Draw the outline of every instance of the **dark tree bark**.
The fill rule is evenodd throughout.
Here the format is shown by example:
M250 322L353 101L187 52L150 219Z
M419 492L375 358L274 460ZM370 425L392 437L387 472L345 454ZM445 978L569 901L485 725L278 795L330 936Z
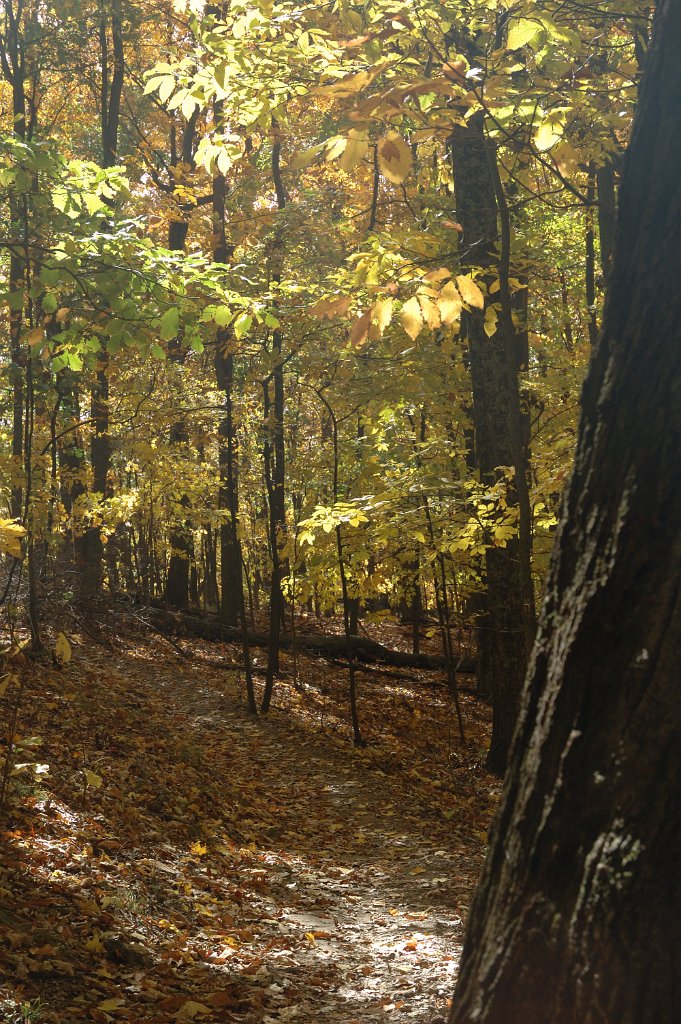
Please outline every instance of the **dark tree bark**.
M103 4L101 8L99 37L101 66L100 103L100 137L103 167L108 168L116 165L121 102L125 73L123 33L123 14L120 0L112 0L109 12ZM109 479L111 460L109 397L109 354L104 346L99 354L91 394L91 412L93 431L90 446L92 470L92 491L105 499L113 496ZM88 526L76 540L75 546L77 567L82 579L81 602L86 610L90 610L92 599L101 591L104 551L99 526Z
M18 520L23 514L24 494L21 480L24 457L24 416L25 382L27 355L22 340L24 325L24 294L26 282L28 254L13 249L10 256L9 279L9 291L12 298L9 315L10 355L11 360L10 375L13 390L12 439L13 482L10 501L11 515ZM0 29L0 66L4 78L11 86L13 130L17 140L25 141L28 136L26 93L26 64L22 24L23 4L15 5L14 0L3 0L2 10L3 20ZM27 200L25 196L10 196L10 222L17 237L25 238L28 220Z
M494 828L491 849L472 911L450 1023L461 1024L656 1024L677 1020L681 1003L681 813L679 652L681 648L681 299L681 180L677 171L681 160L681 5L675 0L660 0L630 149L624 164L618 228L603 327L582 396L582 414L574 472L566 498L502 806Z
M590 345L595 348L598 337L598 325L596 313L596 262L594 220L594 205L596 201L596 173L592 164L588 174L586 220L585 243L585 292L587 308L587 320Z
M608 279L613 253L617 211L616 202L615 169L611 159L607 163L597 169L596 178L598 205L598 219L601 268L604 282Z
M502 303L506 308L491 339L484 331L484 313L475 309L465 314L461 326L467 342L472 385L476 464L482 481L492 485L499 479L500 467L514 467L514 481L507 492L509 506L517 505L520 519L519 537L509 539L504 547L489 546L485 555L488 652L483 664L489 668L489 680L482 685L491 692L493 708L493 731L488 763L491 771L504 771L517 718L519 699L527 665L534 615L529 558L529 502L527 492L527 453L523 449L523 428L518 379L518 363L521 345L512 321L509 294ZM496 251L501 236L499 220L508 211L499 208L499 185L495 171L495 157L485 138L482 114L474 114L466 128L456 127L451 140L458 219L462 226L462 268L482 268L507 289L509 276Z
M241 546L236 527L236 519L230 514L233 508L238 509L238 463L236 457L238 442L233 410L234 367L233 338L229 328L219 328L216 336L215 367L217 384L225 396L225 410L218 427L219 445L218 455L220 476L218 506L229 513L220 526L220 611L223 622L229 626L236 626L239 619L243 591ZM213 209L214 231L213 259L215 263L227 265L232 256L232 249L227 240L226 231L226 182L223 174L216 173L213 184Z
M263 384L265 435L263 452L269 511L269 543L272 562L270 589L270 641L267 672L261 707L263 714L269 710L274 684L274 677L279 671L279 641L284 615L285 605L282 587L285 567L282 562L281 551L286 531L285 480L284 391L284 366L282 352L283 337L281 329L277 327L272 331L272 351L274 366L271 376ZM281 143L277 137L272 149L272 175L279 212L283 211L287 204L287 197L283 182L280 165ZM280 285L284 255L283 229L278 222L272 247L272 281L275 286Z
M183 524L170 531L169 540L171 550L166 585L166 601L173 608L184 611L189 605L190 560L193 548L192 537L189 528ZM183 165L193 167L198 110L195 110L190 119L184 123L179 154L177 150L176 129L174 120L171 126L171 166L176 168L179 158ZM184 250L189 227L189 210L179 207L175 219L171 220L168 229L168 249L180 252ZM170 444L176 446L186 445L189 440L185 417L180 417L170 426L169 437ZM168 348L168 359L177 366L183 366L186 360L187 351L181 337L170 342ZM185 508L189 505L188 497L182 496L181 503ZM167 187L171 188L173 183L169 182Z

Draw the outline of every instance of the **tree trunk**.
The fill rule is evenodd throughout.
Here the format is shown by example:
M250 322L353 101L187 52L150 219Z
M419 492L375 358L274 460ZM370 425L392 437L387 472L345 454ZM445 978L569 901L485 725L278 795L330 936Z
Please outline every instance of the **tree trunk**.
M600 255L601 266L604 282L607 282L612 261L617 212L616 205L615 170L611 159L606 164L598 168L596 174Z
M149 620L160 629L169 632L212 641L238 642L242 636L240 628L227 627L215 616L171 612L165 609L155 607L148 610ZM380 663L401 668L415 668L438 671L446 668L446 658L438 655L414 654L389 648L365 636L351 637L350 642L352 654L355 660L370 663ZM280 647L289 650L294 642L300 650L307 650L332 659L347 657L348 639L343 635L296 632L296 637L286 634L280 635ZM248 640L252 647L266 648L269 643L269 633L248 631ZM474 661L466 658L456 665L460 673L471 673L475 671Z
M101 65L100 115L100 136L103 168L108 168L116 165L121 102L125 71L123 39L123 19L120 0L112 0L110 15L102 9L99 33ZM111 497L109 474L111 462L111 448L109 432L109 355L105 347L99 353L91 395L91 415L93 423L93 434L90 447L93 479L92 490L103 499ZM81 602L86 610L90 610L92 599L101 592L103 571L103 547L99 526L88 526L76 544L76 557L82 580ZM109 41L109 22L111 37Z
M187 609L189 602L190 561L193 548L192 536L188 526L184 524L170 531L169 542L171 551L166 586L166 601L170 606L179 610ZM177 150L175 121L171 127L171 167L175 168L180 160L183 167L193 167L198 110L195 110L189 120L184 123L179 154ZM189 225L189 210L180 207L168 228L168 249L179 252L184 251ZM171 425L168 439L171 445L185 445L188 440L186 419L182 416ZM177 366L184 366L187 352L181 337L170 342L168 348L169 360ZM182 496L181 505L188 508L189 502L187 496Z
M19 519L23 514L23 492L24 384L27 356L22 340L24 324L24 297L27 269L28 249L24 255L17 249L12 249L10 256L9 277L8 281L10 297L9 311L10 373L13 394L12 407L12 482L10 504L12 518ZM13 130L16 140L25 141L27 137L26 98L25 88L26 68L20 7L16 12L13 0L3 0L5 28L4 44L0 49L0 64L4 77L11 86ZM26 238L28 219L27 197L10 195L10 212L11 228L18 238Z
M488 655L483 664L489 667L490 678L482 687L492 693L493 729L487 766L500 773L505 768L517 714L520 694L526 669L533 612L529 559L528 537L523 545L521 529L518 537L509 539L504 547L489 545L485 555ZM522 427L518 378L518 342L509 309L490 338L484 331L484 311L472 310L462 320L462 329L468 344L472 387L476 461L482 481L491 485L499 480L500 467L515 467L515 482L508 487L508 507L519 507L518 492L527 486L527 463L522 451ZM495 247L499 237L497 195L491 154L485 138L482 115L474 114L466 128L457 127L451 139L458 219L463 227L462 246L466 256L461 269L483 268L492 279L503 277Z
M450 1024L656 1024L677 1020L681 1004L681 835L678 742L681 726L678 661L681 644L681 401L681 318L679 225L681 221L681 62L681 4L660 0L631 146L624 167L618 227L603 328L584 389L575 470L566 498L502 807L471 916Z
M220 525L220 612L224 623L229 626L236 626L239 618L243 589L240 540L236 532L236 519L231 513L233 508L238 509L238 464L235 456L238 449L233 411L234 359L232 349L233 339L228 328L218 328L216 341L215 362L216 381L225 398L225 409L218 426L219 447L218 454L220 478L218 500L219 508L229 513ZM213 203L214 237L213 258L215 263L226 265L231 257L231 250L227 242L225 217L226 185L224 175L216 173L213 184ZM222 116L218 107L216 119Z
M589 340L591 347L595 347L598 337L598 325L596 313L596 266L594 220L594 204L596 200L596 172L591 164L588 173L585 242L585 293L587 309L587 318Z
M285 496L284 379L282 345L283 339L281 330L278 326L272 333L272 353L275 362L271 377L272 396L270 393L270 380L264 381L264 405L265 433L264 458L269 510L269 539L272 562L270 590L270 640L266 681L261 706L262 713L266 713L270 706L275 676L279 670L279 641L285 608L282 586L284 571L280 551L286 531ZM280 168L281 143L277 138L272 147L272 174L279 212L285 209L287 201ZM277 223L272 250L272 280L275 285L280 285L284 250L284 240L281 226Z

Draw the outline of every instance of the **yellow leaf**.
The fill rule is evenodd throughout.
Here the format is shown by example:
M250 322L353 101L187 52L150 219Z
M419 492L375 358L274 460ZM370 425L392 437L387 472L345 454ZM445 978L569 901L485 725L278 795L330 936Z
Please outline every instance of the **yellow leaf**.
M102 785L103 781L102 777L87 769L82 769L86 780L86 785L91 787L94 789L99 789Z
M563 175L568 176L576 172L579 168L580 156L576 149L568 141L563 141L553 150L552 155L560 171Z
M401 323L408 336L413 340L417 337L423 328L423 320L419 303L417 297L413 297L403 304L400 316Z
M379 168L384 177L395 184L401 184L409 174L412 166L412 154L410 146L398 133L391 131L378 142L378 158Z
M207 854L207 846L198 841L190 845L190 852L196 856L201 857Z
M451 272L444 267L440 267L425 274L424 281L431 283L436 283L442 280L445 280L451 276Z
M442 288L438 302L441 317L443 325L449 325L459 320L462 308L462 299L457 289L452 281L448 281Z
M461 275L456 277L456 283L461 296L463 300L467 305L480 309L484 309L484 296L478 285L474 282L470 276L465 275Z
M314 91L319 94L350 97L363 89L369 84L380 74L383 65L386 61L380 61L376 63L371 71L362 71L355 74L345 76L344 78L332 84L319 87Z
M365 130L355 129L351 129L348 134L347 143L339 162L340 169L346 172L350 171L361 162L368 150L368 135Z
M182 1020L192 1020L199 1016L212 1016L212 1009L205 1005L192 1000L187 1000L177 1012L178 1013L172 1015L177 1019Z
M90 952L99 954L103 952L105 947L101 939L100 933L96 932L85 944L85 949Z
M371 340L381 337L392 318L393 301L390 297L386 299L377 301L372 307L370 311L371 317L371 327L369 332L369 336Z
M350 342L353 346L357 347L362 344L367 338L369 330L371 326L371 312L367 311L356 319L350 334Z
M313 147L307 150L293 152L288 160L287 167L292 170L296 170L303 169L310 165L320 154L324 148L324 143Z
M60 665L68 664L71 660L72 654L70 643L64 633L60 631L57 635L54 646L53 651L56 662Z
M326 150L325 157L326 161L330 161L339 157L344 151L347 145L347 138L340 136L335 136L328 140L326 144Z
M423 318L429 328L434 329L440 326L441 319L439 309L435 302L430 298L423 295L419 294L418 298L421 308Z
M542 31L542 26L537 22L522 18L514 21L509 31L507 39L507 45L509 50L517 50L530 43L534 42Z
M329 320L347 313L349 308L353 302L353 296L330 296L318 301L309 309L309 313L321 319L327 318Z
M96 1008L104 1012L109 1012L114 1011L125 1005L125 1000L118 998L111 998L99 1004Z
M545 121L539 128L535 134L534 139L536 148L541 152L545 152L549 150L558 142L563 138L563 127L562 123L558 122Z
M4 554L8 554L16 558L21 558L22 554L21 541L26 534L25 528L19 523L12 520L4 519L0 519L0 553Z
M498 320L498 315L496 310L493 306L489 306L486 310L485 314L484 329L487 336L491 337L495 334Z
M315 936L313 932L307 932L306 934L305 932L305 937L309 943L313 946L316 945L316 940Z

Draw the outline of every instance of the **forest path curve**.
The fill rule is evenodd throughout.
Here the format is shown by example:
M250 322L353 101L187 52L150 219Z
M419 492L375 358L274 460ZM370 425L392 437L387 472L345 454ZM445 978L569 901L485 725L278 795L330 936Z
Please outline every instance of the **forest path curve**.
M105 959L105 969L93 965L97 997L84 996L71 981L61 999L43 982L44 1020L133 1020L142 1024L169 1024L176 1020L265 1022L318 1020L320 1014L342 1023L385 1020L390 1015L423 1024L445 1017L462 939L462 921L479 869L484 838L479 810L490 806L473 787L462 792L461 773L449 785L427 775L426 763L377 737L366 752L353 749L341 731L345 680L334 678L329 706L321 711L311 687L301 694L285 683L274 692L278 705L266 719L248 716L237 677L171 657L159 641L117 655L90 650L78 669L79 695L70 699L88 768L104 780L100 789L50 815L44 831L47 849L72 841L70 862L41 875L63 894L73 881L90 902L93 920L74 926L70 954L78 976L88 972L82 958ZM442 695L425 691L416 698L426 734L448 729ZM375 707L368 724L389 717L389 709L368 686L363 700ZM403 693L392 694L389 705L414 724ZM314 679L330 670L311 659L302 666L303 677ZM73 848L89 836L85 858ZM441 770L442 751L428 743ZM28 972L27 991L35 990L35 978Z

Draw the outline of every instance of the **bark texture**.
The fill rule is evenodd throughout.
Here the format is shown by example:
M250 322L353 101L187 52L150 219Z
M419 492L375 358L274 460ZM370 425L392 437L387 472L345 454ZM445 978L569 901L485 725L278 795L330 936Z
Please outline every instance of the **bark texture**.
M493 709L493 729L488 761L489 769L502 773L506 766L513 732L516 724L520 695L526 671L534 616L529 558L529 533L521 528L520 537L509 539L505 547L488 547L485 557L486 607L486 657L480 661L490 674L482 683L483 690L491 694ZM522 450L523 429L518 380L519 341L510 314L501 317L492 338L484 332L484 311L472 310L462 317L462 330L467 340L473 399L473 420L475 436L475 461L482 481L492 486L503 472L499 467L514 467L515 483L507 488L507 503L519 509L518 490L527 486L527 452ZM500 236L493 153L486 142L481 114L475 114L466 128L457 126L451 139L458 219L463 227L461 269L486 269L494 281L504 276L497 251ZM520 543L524 534L528 543Z
M603 328L584 390L576 464L566 499L501 810L471 917L450 1024L651 1024L677 1020L681 1003L681 778L678 749L681 732L681 692L678 685L681 642L681 306L681 179L677 173L681 157L681 3L661 0L630 151L625 161L615 252Z

